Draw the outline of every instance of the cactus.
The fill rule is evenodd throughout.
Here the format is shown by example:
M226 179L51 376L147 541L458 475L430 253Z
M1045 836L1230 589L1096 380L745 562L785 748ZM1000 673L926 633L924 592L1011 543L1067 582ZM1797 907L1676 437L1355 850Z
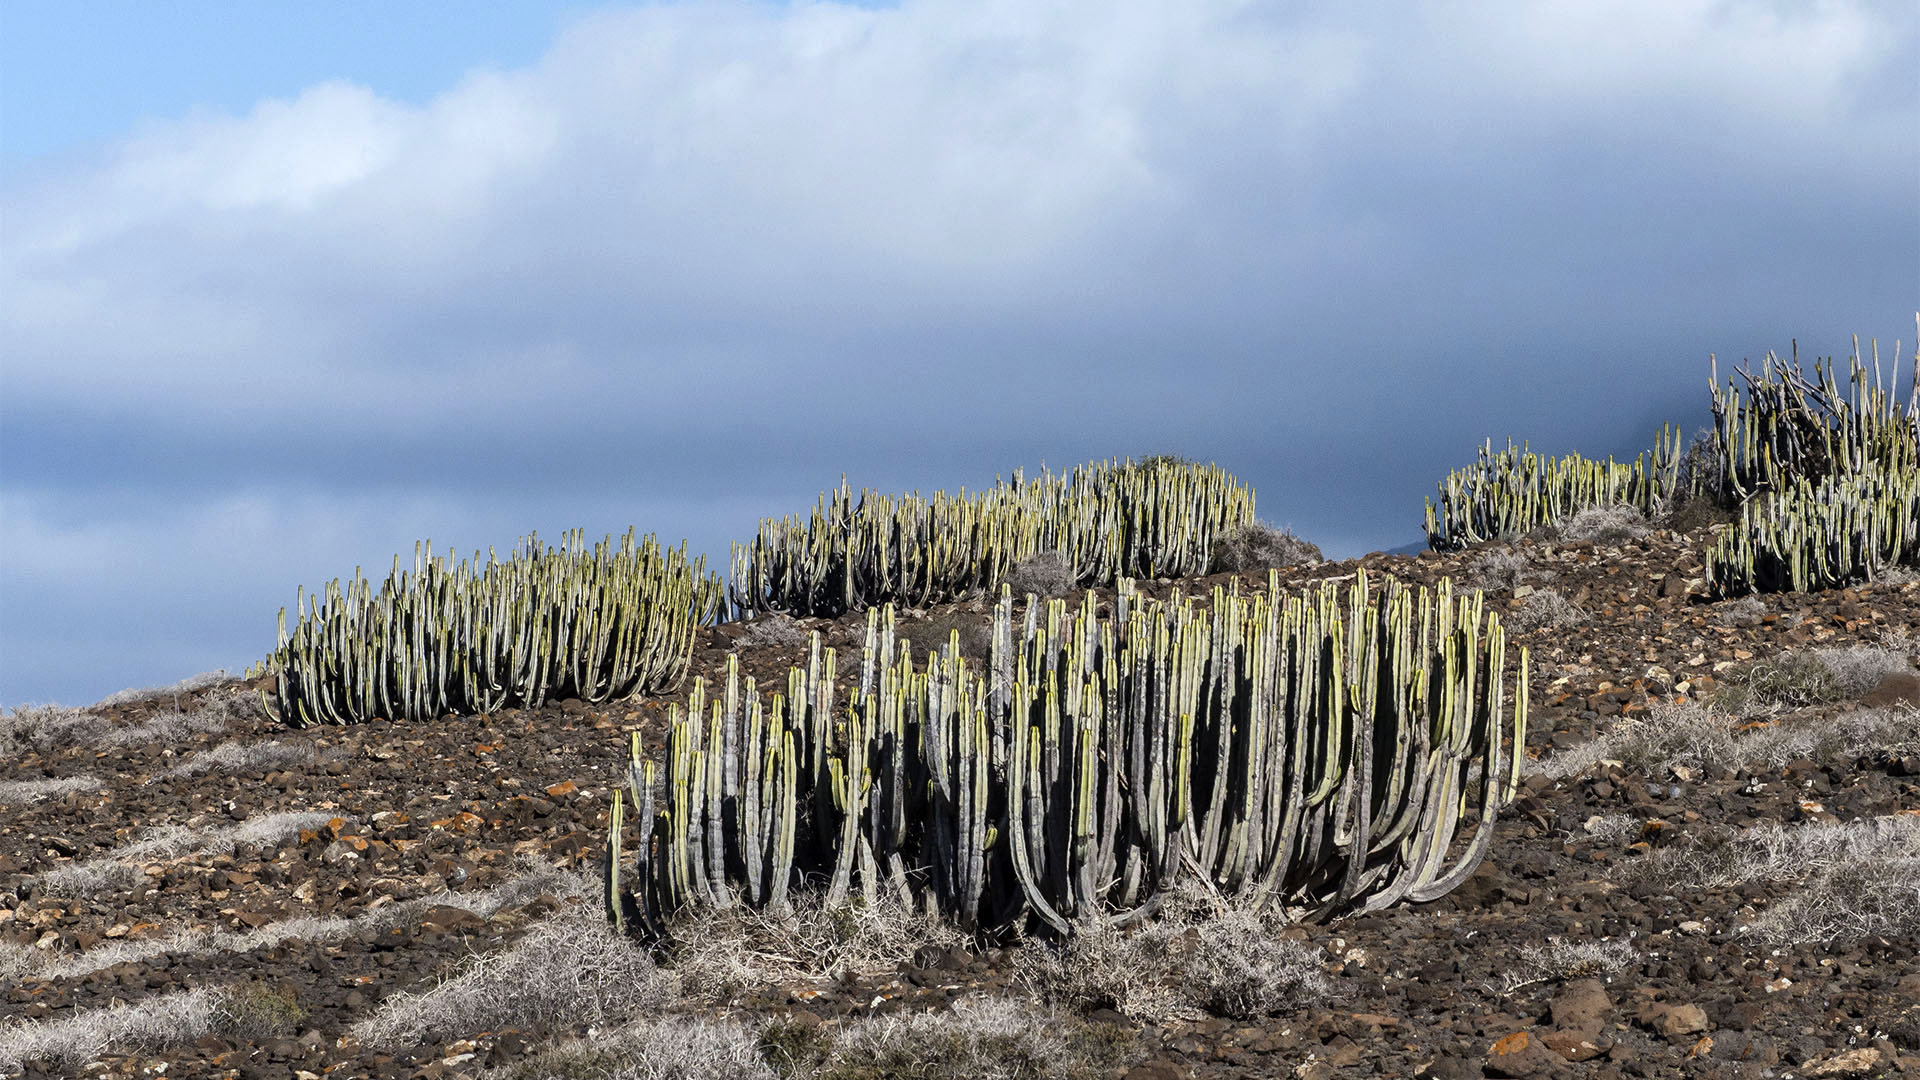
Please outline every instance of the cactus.
M1626 463L1590 460L1573 453L1556 459L1529 452L1525 444L1495 453L1490 440L1482 447L1476 464L1450 473L1439 485L1439 502L1427 501L1425 527L1430 549L1455 550L1478 542L1516 537L1592 506L1628 505L1651 515L1677 492L1682 451L1680 430L1665 425L1651 450Z
M694 628L713 619L724 597L721 583L681 549L663 550L651 535L636 546L631 529L616 547L610 538L588 550L579 531L570 534L560 549L544 549L532 535L504 561L490 551L486 564L434 556L429 545L416 546L413 568L404 571L398 558L377 592L357 568L350 582L330 582L308 612L304 590L299 594L297 624L289 634L285 608L279 614L279 647L256 669L274 679L274 693L262 696L271 716L298 726L365 722L371 718L424 719L448 713L478 713L569 697L599 702L638 692L656 692L677 686L689 662Z
M1198 600L1142 598L1123 577L1107 616L1090 591L1077 606L1029 597L1022 619L1005 587L992 612L992 651L984 672L971 671L955 640L919 660L896 637L892 607L869 610L857 684L844 705L835 703L834 653L814 638L806 667L793 669L763 723L757 688L730 664L723 699L745 701L745 744L733 742L741 717L729 704L700 726L707 688L697 680L685 713L672 711L661 812L642 814L634 873L621 875L617 812L607 851L608 904L647 934L667 934L674 912L688 905L782 906L793 882L820 882L831 904L885 888L983 935L1035 927L1066 935L1090 921L1121 923L1151 914L1167 886L1192 874L1255 905L1284 904L1315 917L1443 896L1484 858L1498 811L1514 796L1525 729L1526 655L1515 666L1511 711L1504 630L1478 597L1384 580L1376 589L1363 571L1345 586L1333 581L1287 596L1271 573L1264 593L1242 595L1237 581ZM634 802L654 799L633 744ZM1457 836L1470 810L1478 818L1470 836ZM739 827L710 828L716 814Z
M1811 379L1802 371L1796 346L1789 364L1769 353L1757 374L1742 368L1743 395L1730 379L1723 389L1715 369L1712 390L1721 487L1739 507L1740 519L1717 535L1705 562L1712 592L1725 596L1757 591L1803 591L1871 581L1893 564L1920 565L1920 361L1920 355L1909 359L1909 393L1904 406L1899 399L1899 347L1896 342L1890 379L1884 379L1876 342L1870 369L1855 340L1843 391L1835 362L1816 363Z
M831 616L885 605L922 606L978 595L998 586L1017 563L1043 551L1058 551L1078 585L1108 585L1121 576L1197 576L1208 572L1214 539L1254 520L1253 493L1219 468L1159 459L1084 466L1061 478L1048 474L1030 482L1020 473L980 494L891 497L865 490L857 498L846 485L821 498L810 517L765 520L754 542L733 547L730 596L739 617L769 612Z

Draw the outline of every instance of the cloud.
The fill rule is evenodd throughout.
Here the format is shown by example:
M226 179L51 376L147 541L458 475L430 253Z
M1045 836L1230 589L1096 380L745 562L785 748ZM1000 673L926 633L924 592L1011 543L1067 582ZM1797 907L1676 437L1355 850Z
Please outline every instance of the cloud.
M1198 0L1128 3L912 0L896 8L715 2L609 9L573 21L532 67L476 72L419 105L388 99L344 77L230 116L207 111L145 126L96 156L15 172L0 195L8 235L0 256L1 496L10 508L8 558L35 567L37 596L88 596L79 567L148 543L189 579L257 552L199 547L179 537L242 512L252 541L310 526L310 562L272 564L273 595L351 565L390 524L502 543L625 507L670 536L708 530L702 502L754 492L781 514L837 480L923 488L977 484L1010 467L1159 450L1217 457L1260 487L1262 510L1337 551L1413 539L1423 493L1489 435L1607 454L1650 442L1649 417L1699 407L1707 351L1730 362L1800 337L1826 352L1849 333L1898 335L1912 306L1919 108L1908 85L1920 18L1901 3L1550 2L1369 8ZM173 507L132 533L115 508L134 496ZM354 506L330 527L300 508Z

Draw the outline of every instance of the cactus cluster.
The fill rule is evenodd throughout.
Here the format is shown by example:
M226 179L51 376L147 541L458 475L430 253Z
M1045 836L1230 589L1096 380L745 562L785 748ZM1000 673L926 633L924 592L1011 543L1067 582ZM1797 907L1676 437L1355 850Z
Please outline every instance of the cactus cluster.
M673 709L664 764L646 760L634 735L625 793L616 790L604 864L610 916L646 937L668 936L672 915L686 905L780 907L803 882L834 903L884 890L982 935L1035 927L1066 935L1091 922L1124 923L1152 912L1171 883L1190 876L1252 905L1282 904L1315 916L1436 898L1459 884L1484 857L1497 813L1514 795L1525 728L1526 654L1509 671L1504 630L1479 597L1385 580L1375 589L1364 573L1285 595L1273 573L1263 594L1216 588L1204 604L1181 595L1153 601L1123 579L1105 616L1091 591L1078 606L1028 597L1022 618L1004 587L992 615L991 655L983 672L970 669L955 640L918 660L895 631L893 608L869 609L856 683L837 701L835 653L815 635L806 667L790 670L784 691L765 694L731 662L717 694L697 680L685 710ZM637 811L638 841L630 858L623 834L629 804Z
M1681 431L1665 426L1652 449L1628 463L1592 460L1573 453L1556 459L1528 451L1525 444L1494 451L1490 440L1484 444L1474 465L1455 470L1439 483L1439 502L1427 501L1425 527L1430 549L1453 550L1483 541L1514 538L1593 506L1627 505L1651 514L1676 493L1682 458Z
M1889 566L1920 563L1920 468L1892 471L1870 466L1857 472L1832 473L1817 482L1795 477L1787 487L1743 504L1739 520L1718 534L1706 557L1706 574L1711 587L1722 596L1751 592L1806 591L1873 580Z
M298 623L289 635L285 608L279 612L279 647L247 675L273 678L273 695L262 694L270 715L295 725L358 723L377 717L423 719L451 713L477 713L565 698L602 701L636 692L655 692L677 686L689 662L694 628L711 620L725 596L721 582L681 548L664 550L651 535L636 544L630 529L616 546L610 537L588 550L581 532L570 533L560 548L547 548L531 535L507 558L460 560L417 546L412 567L403 569L399 557L377 591L357 568L351 581L329 583L308 612L304 592L297 601Z
M1768 354L1758 373L1740 370L1745 392L1730 379L1723 387L1715 369L1712 390L1721 487L1740 506L1740 520L1717 536L1706 559L1708 579L1716 593L1819 589L1872 579L1891 564L1920 564L1920 364L1910 362L1908 398L1900 403L1898 347L1893 358L1891 379L1884 379L1876 344L1870 368L1855 341L1843 388L1835 362L1817 363L1812 378L1803 371L1796 349L1789 363Z
M1020 473L979 494L890 497L873 491L852 492L846 485L821 497L811 516L765 520L752 543L734 545L729 588L734 611L742 618L769 612L833 617L890 603L918 607L993 591L1017 563L1043 552L1058 552L1078 585L1108 585L1123 576L1174 577L1205 575L1216 538L1255 520L1253 492L1220 468L1163 458L1082 466L1065 475L1026 480Z

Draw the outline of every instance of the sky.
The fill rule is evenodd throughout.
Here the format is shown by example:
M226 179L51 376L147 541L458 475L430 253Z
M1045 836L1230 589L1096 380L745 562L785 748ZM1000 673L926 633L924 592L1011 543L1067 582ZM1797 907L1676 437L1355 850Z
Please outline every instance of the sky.
M1853 333L1911 354L1920 299L1920 10L1908 1L1509 0L1484 4L1133 0L908 0L896 5L705 0L666 4L0 2L0 704L77 703L260 659L297 587L386 566L422 539L466 553L582 527L593 538L635 527L719 560L765 516L802 512L839 480L892 492L980 487L1011 471L1162 452L1216 461L1256 488L1259 515L1345 557L1419 541L1424 499L1487 438L1603 457L1644 450L1664 422L1705 426L1710 353L1728 370L1771 350L1845 356Z

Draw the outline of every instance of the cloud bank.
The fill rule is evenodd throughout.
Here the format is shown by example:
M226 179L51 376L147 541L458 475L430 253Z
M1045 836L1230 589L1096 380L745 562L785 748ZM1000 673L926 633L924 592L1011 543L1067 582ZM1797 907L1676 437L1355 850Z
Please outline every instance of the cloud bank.
M580 525L600 534L634 524L717 554L764 515L798 510L839 477L891 489L975 486L1012 467L1165 451L1218 460L1257 486L1262 513L1343 555L1417 539L1421 498L1484 438L1525 437L1548 449L1633 453L1665 419L1700 422L1708 351L1729 362L1801 339L1810 351L1845 351L1847 332L1907 337L1917 294L1920 16L1901 3L1540 2L1477 6L971 0L880 8L709 2L609 10L572 22L532 68L475 72L420 106L341 79L229 116L202 114L144 128L88 157L21 170L0 194L7 229L0 257L0 538L0 702L84 697L258 658L294 588L386 561L425 536L468 550Z

